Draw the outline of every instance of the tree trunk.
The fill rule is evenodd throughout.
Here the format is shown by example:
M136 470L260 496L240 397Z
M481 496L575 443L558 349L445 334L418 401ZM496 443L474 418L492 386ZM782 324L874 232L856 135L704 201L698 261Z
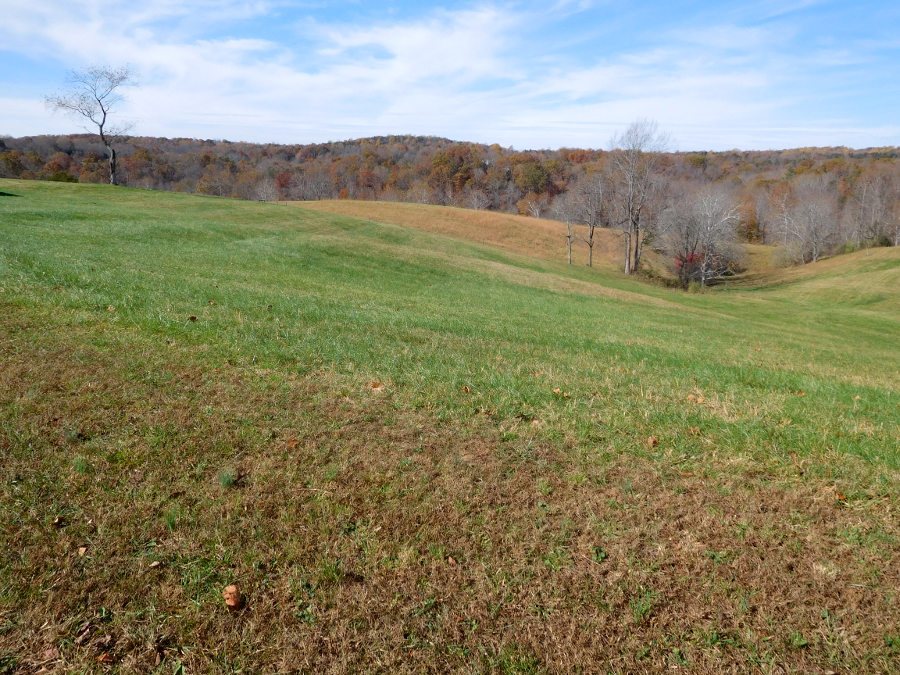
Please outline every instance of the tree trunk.
M630 232L625 234L625 271L626 275L631 275L631 236Z
M117 166L116 153L114 149L111 145L107 145L107 149L109 154L109 181L111 185L118 185L116 170L117 172Z

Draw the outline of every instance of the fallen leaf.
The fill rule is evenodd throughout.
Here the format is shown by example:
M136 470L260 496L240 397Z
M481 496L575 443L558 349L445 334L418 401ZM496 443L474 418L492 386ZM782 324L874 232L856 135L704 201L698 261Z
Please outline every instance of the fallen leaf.
M56 648L50 648L45 651L42 658L46 661L58 658L59 656L59 650Z
M96 660L100 663L110 664L114 663L114 659L111 655L107 653L102 653Z
M457 561L451 556L448 556L448 563L453 566L455 566L457 565Z
M373 391L378 392L383 391L385 387L384 383L376 381L372 381L369 385Z
M287 444L288 448L292 450L298 447L299 443L298 439L291 439L287 441Z
M470 387L467 385L462 388L462 391L467 394L470 393Z
M197 320L197 316L195 315L191 315L188 317L188 321L192 322L196 322Z
M563 397L565 398L569 398L569 393L567 392L563 392Z
M854 400L859 400L862 398L858 395L857 394L854 398Z
M762 350L759 348L755 348L755 352L756 351L758 352Z
M693 394L689 394L686 398L686 400L691 401L697 400L696 399L696 398Z
M553 389L553 393L558 395L562 393L562 391L559 387Z
M537 427L541 425L541 423L539 420L535 419L533 420L532 420L531 424L533 427Z
M701 396L696 398L696 402L699 404L701 404L705 403L705 398Z
M116 311L116 308L113 306L109 306L105 309L110 312Z
M656 436L652 436L647 439L647 443L650 448L651 448L655 447L659 445L659 440Z
M804 391L798 391L796 392L798 396L804 396L806 395Z
M51 526L58 528L62 527L64 525L64 521L62 517L58 516L51 522Z
M157 560L150 563L149 568L150 569L154 569L160 566L161 562Z
M208 301L209 305L213 305L217 304L212 300L210 300Z
M245 602L243 596L236 585L232 584L227 586L223 591L222 596L229 611L236 612L241 610L244 606Z
M689 432L692 435L699 435L700 433L700 428L698 427L690 427Z
M88 547L86 546L82 546L78 548L78 553L79 557L83 557L86 553L88 549Z

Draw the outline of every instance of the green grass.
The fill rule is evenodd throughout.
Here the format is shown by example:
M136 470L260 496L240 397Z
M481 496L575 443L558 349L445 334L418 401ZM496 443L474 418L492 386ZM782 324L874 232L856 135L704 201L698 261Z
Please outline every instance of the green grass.
M587 646L554 652L552 637L589 625L618 637L605 649L642 656L640 671L676 662L712 672L724 660L787 658L802 667L883 668L894 639L872 627L850 646L836 624L822 623L821 609L786 600L766 607L752 599L754 584L771 583L774 596L796 583L798 559L825 579L814 591L831 597L875 587L885 622L897 618L890 590L898 555L897 526L883 515L896 501L900 428L900 251L848 256L846 264L775 285L684 295L604 271L540 260L401 228L290 207L96 186L2 180L0 203L0 299L7 394L0 395L3 529L21 548L0 558L0 653L48 647L41 625L51 614L64 652L87 663L99 654L73 642L78 624L92 619L95 594L133 599L114 614L116 658L124 671L139 671L157 655L195 669L277 669L286 653L321 667L328 652L350 669L554 672L585 666L599 658ZM222 585L237 577L256 590L248 606L271 626L238 630L215 612ZM97 541L67 569L77 598L55 596L64 539L73 550L90 538ZM745 562L762 552L783 564L770 574ZM33 527L64 516L54 541ZM721 607L716 618L687 609L695 602ZM681 541L696 522L696 545ZM707 635L728 635L727 643L708 644ZM92 574L109 588L91 592Z
M106 188L22 183L7 186L23 197L3 199L3 297L51 304L77 321L96 321L134 331L152 344L204 350L204 360L305 374L322 369L340 376L346 387L361 387L370 379L383 381L402 404L463 423L487 409L522 433L517 415L546 422L548 436L611 442L619 449L638 450L647 435L663 433L664 446L689 453L697 443L672 436L672 430L699 425L715 438L718 452L776 455L833 452L896 469L900 404L892 390L897 386L900 284L884 281L878 288L885 301L858 306L846 301L854 294L839 282L822 293L806 293L808 283L751 293L692 296L654 290L610 275L518 257L400 229L272 206L123 190L112 205ZM591 296L590 285L605 285L639 294L627 299ZM700 410L683 402L692 391L701 391L711 407ZM896 255L880 264L897 281L900 261ZM573 277L587 283L566 293L555 288ZM632 441L615 431L616 427L637 431ZM553 395L556 386L571 394L566 400ZM643 301L650 293L666 304ZM479 266L486 257L497 266Z

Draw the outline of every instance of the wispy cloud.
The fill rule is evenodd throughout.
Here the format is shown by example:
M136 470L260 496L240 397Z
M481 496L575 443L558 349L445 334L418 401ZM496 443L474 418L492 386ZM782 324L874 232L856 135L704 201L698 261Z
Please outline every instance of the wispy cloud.
M854 109L850 103L800 119L796 116L826 88L828 68L863 66L891 47L876 44L879 36L865 35L869 47L830 49L820 45L797 51L802 24L772 20L775 3L758 4L755 23L740 20L746 11L700 13L691 21L645 25L628 40L603 28L602 22L621 9L616 2L561 2L549 9L534 5L480 5L451 10L436 8L410 13L387 11L376 20L334 15L309 3L204 0L188 3L165 0L136 7L108 0L86 0L76 4L55 0L26 4L1 0L0 41L10 53L57 66L56 80L40 82L45 92L53 89L66 65L129 61L143 73L141 88L130 93L130 116L140 119L139 133L303 142L385 133L425 133L525 147L603 146L611 133L638 116L651 116L673 132L682 147L749 147L849 143L855 138L882 145L894 127ZM43 133L62 125L44 114L28 116L0 111L0 133ZM832 78L830 96L832 108L840 81ZM33 105L25 91L15 109ZM811 7L814 2L794 2L793 11ZM572 31L580 31L578 41L564 39ZM841 128L827 122L836 118L848 123Z

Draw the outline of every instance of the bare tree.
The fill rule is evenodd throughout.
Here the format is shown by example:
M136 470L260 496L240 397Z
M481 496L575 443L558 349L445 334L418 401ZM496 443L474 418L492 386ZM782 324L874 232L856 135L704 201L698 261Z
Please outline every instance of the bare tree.
M102 66L91 66L81 71L70 71L67 76L67 87L62 93L45 97L45 103L52 111L60 111L84 118L95 126L102 142L107 147L109 162L109 182L113 185L118 185L116 154L113 144L118 141L118 137L127 133L133 125L121 122L113 124L108 117L115 111L115 106L125 100L118 90L122 87L135 84L135 74L128 65L117 68ZM82 127L91 132L92 128Z
M815 178L799 185L794 190L796 198L795 202L785 208L783 216L785 229L788 234L792 236L796 249L797 262L817 262L822 254L832 245L838 233L839 205L833 188L823 178Z
M697 192L678 195L662 216L662 237L665 249L671 255L682 287L686 288L691 281L699 281L703 287L729 270L735 261L736 229L738 222L738 208L729 192L725 188L708 186Z
M552 209L553 215L559 220L563 221L566 226L566 234L561 235L566 238L568 258L568 264L572 265L572 244L578 238L575 232L575 222L577 215L577 208L572 194L567 193L560 196L554 201Z
M623 230L625 242L625 274L634 274L639 269L643 244L648 237L652 236L661 208L666 185L659 172L662 155L671 145L670 137L658 131L657 123L644 119L640 119L633 123L621 134L616 135L611 139L609 158L611 195L610 200L614 213L614 223Z
M595 229L603 225L604 211L604 176L598 173L586 175L575 187L575 206L577 219L587 227L587 237L582 238L589 248L588 266L592 266L593 249L595 242Z
M892 213L898 200L898 192L897 177L892 173L880 172L867 174L857 182L847 208L847 214L857 248L872 243L878 244L892 241Z

